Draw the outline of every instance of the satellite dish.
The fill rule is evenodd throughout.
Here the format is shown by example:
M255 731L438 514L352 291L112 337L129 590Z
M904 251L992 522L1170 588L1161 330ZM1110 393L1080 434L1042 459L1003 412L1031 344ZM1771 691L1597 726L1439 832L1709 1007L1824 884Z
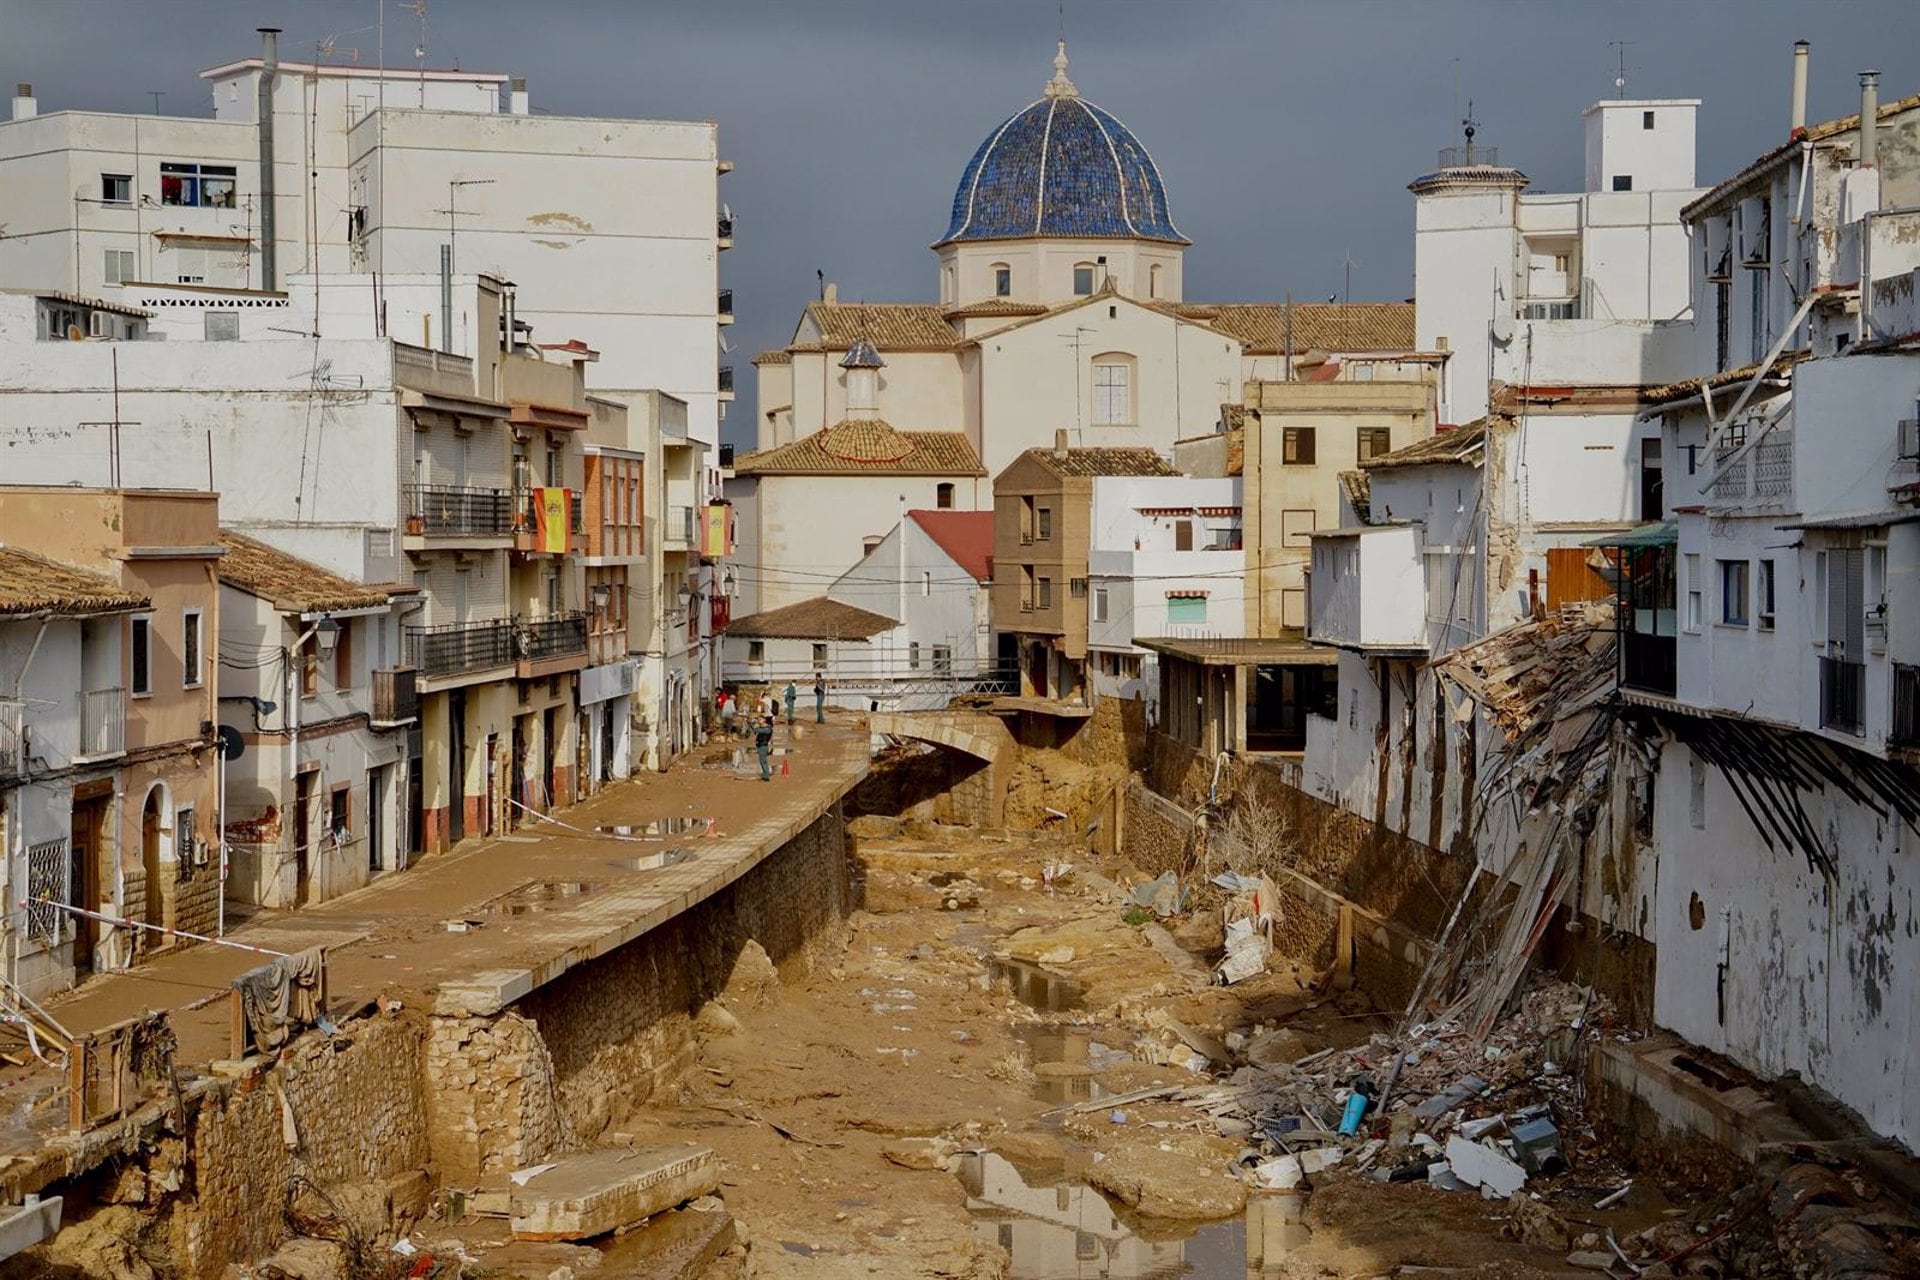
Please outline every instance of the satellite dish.
M67 339L70 341L82 341L87 336L82 329L77 325L69 325L67 331Z
M1503 346L1512 341L1515 331L1515 326L1513 317L1503 314L1496 314L1491 323L1491 332L1494 341Z
M216 735L217 748L221 757L229 761L237 759L244 754L245 744L238 730L229 725L220 725Z

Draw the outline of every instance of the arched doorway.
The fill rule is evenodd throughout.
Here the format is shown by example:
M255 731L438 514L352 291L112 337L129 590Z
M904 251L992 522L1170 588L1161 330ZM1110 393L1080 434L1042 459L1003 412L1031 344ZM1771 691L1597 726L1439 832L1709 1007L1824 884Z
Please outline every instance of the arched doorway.
M170 833L166 829L168 813L168 797L164 784L155 784L147 793L141 817L141 838L142 858L145 875L145 921L155 925L164 925L164 881Z

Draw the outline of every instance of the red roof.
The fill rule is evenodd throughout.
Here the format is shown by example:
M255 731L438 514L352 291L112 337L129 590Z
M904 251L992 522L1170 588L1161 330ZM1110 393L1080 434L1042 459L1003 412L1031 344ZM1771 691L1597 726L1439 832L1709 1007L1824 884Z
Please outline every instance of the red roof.
M953 560L979 581L991 581L994 538L994 513L990 511L914 510L907 513Z

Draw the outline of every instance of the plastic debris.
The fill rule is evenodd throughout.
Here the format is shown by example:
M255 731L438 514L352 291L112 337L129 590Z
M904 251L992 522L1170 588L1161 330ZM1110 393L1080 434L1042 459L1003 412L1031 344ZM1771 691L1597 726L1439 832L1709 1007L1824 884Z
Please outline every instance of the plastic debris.
M1478 1187L1485 1198L1504 1200L1519 1190L1527 1180L1527 1170L1489 1145L1456 1135L1449 1139L1446 1149L1447 1162L1461 1182Z

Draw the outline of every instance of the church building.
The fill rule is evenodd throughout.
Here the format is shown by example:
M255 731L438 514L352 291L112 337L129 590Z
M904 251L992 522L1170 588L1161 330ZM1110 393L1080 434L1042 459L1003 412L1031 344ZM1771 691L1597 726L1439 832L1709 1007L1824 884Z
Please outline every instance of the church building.
M1175 222L1162 177L1145 145L1115 116L1084 98L1069 78L1064 41L1042 95L991 129L960 174L946 231L936 243L937 303L842 303L829 283L805 310L788 345L756 357L760 409L755 450L739 455L725 490L735 509L741 562L734 618L817 597L898 523L902 509L992 510L992 478L1029 449L1053 446L1062 431L1073 448L1145 448L1171 458L1175 441L1220 431L1224 404L1238 406L1248 378L1284 376L1295 330L1329 353L1412 350L1414 331L1411 303L1322 304L1291 309L1275 304L1192 305L1184 298L1183 265L1189 241Z

